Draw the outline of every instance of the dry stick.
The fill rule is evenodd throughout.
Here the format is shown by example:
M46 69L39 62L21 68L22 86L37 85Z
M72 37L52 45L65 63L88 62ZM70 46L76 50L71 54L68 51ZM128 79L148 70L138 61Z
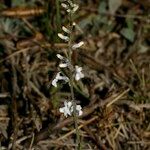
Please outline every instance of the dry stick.
M8 60L6 59L10 59L18 54L22 53L26 51L30 50L30 48L26 48L19 50L11 54L5 58L1 60L0 61L1 64L2 62Z
M11 54L4 58L5 59L0 60L0 64L1 63L9 59L10 59L15 56L21 53L31 50L31 47L26 47L28 48L24 48L20 50L18 50L15 52ZM42 44L40 44L34 41L34 43L41 47L42 48L47 48L45 47L50 48L52 47L52 44L48 43ZM67 47L67 44L61 43L55 43L53 46L58 48Z
M16 145L18 145L22 142L31 137L32 136L26 136L22 137L18 139L17 138ZM11 143L8 145L8 149L11 149L12 147L12 143Z
M105 106L108 107L114 103L127 93L130 89L128 89L124 91L110 102L111 103L109 103Z
M24 18L22 18L23 21L32 32L37 33L37 32L34 27L29 23L31 22L28 22L28 20Z
M91 119L87 121L78 127L78 129L80 129L85 126L96 120L98 117L99 116L96 116ZM59 137L61 138L56 139L57 142L59 142L59 141L64 139L65 138L66 138L72 134L76 132L76 129L73 130L69 132L63 136Z
M32 150L32 146L34 142L35 134L33 133L31 142L29 148L29 150Z

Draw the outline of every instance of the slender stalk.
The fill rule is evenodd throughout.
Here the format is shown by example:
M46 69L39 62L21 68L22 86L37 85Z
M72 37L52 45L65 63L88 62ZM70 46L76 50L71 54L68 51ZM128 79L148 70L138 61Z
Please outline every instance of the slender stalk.
M70 85L71 97L73 105L73 116L76 132L76 141L77 147L74 149L80 150L81 148L80 135L78 127L78 118L76 112L76 105L74 93L73 84L74 80L73 75L74 74L72 59L72 53L73 49L72 51L73 36L73 16L71 11L69 14L69 15L70 33L71 31L69 38L68 46L69 46L68 56L69 58L68 57L70 64L70 68L69 66L70 73L69 71Z
M78 127L78 120L76 112L76 104L74 95L73 84L73 80L71 79L72 77L70 79L70 83L71 97L73 104L73 116L75 125L76 133L76 137L77 135L76 140L77 148L75 149L80 150L81 144L80 139L80 135Z

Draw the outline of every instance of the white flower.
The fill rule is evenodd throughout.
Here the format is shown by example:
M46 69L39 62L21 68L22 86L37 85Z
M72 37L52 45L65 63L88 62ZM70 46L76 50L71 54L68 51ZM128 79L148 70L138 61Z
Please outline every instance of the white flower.
M74 21L72 25L75 26L77 25Z
M69 37L64 35L60 33L58 33L59 38L68 42L69 41Z
M63 3L61 3L61 6L66 9L70 8L69 7L67 4Z
M61 6L66 9L66 10L69 14L70 12L75 13L78 9L79 8L79 5L72 3L72 1L68 0L69 5L66 4L64 3L61 3ZM71 5L69 6L69 5Z
M52 85L56 87L57 87L57 83L61 76L60 77L60 72L58 72L55 78L52 82Z
M67 9L67 12L70 13L71 11L71 9Z
M57 82L60 80L64 80L66 82L70 81L69 80L69 78L65 76L61 76L60 74L62 73L58 72L55 78L52 82L52 85L55 87L57 87Z
M78 10L79 6L80 5L74 4L73 5L72 13L76 12Z
M58 110L62 113L64 113L64 116L67 117L68 115L71 116L73 112L73 103L69 101L70 102L65 101L64 103L64 107L63 107ZM83 114L82 109L83 108L79 105L76 105L76 111L79 116Z
M83 41L82 41L78 43L73 45L72 48L74 50L81 47L84 43Z
M73 111L72 102L69 102L65 101L64 103L64 107L63 107L58 110L62 113L64 113L64 115L66 118L69 114L70 117Z
M66 68L68 65L68 63L60 63L59 66L61 68Z
M67 29L64 25L62 28L63 31L69 34L71 33L69 29Z
M55 87L57 87L57 83L58 81L59 80L55 79L52 81L52 85Z
M83 114L82 107L80 105L76 105L76 111L78 111L78 115L81 116Z
M66 58L59 54L55 55L62 61L59 65L60 68L64 68L69 66L69 60Z
M61 60L63 60L65 58L61 55L59 54L55 55Z
M80 67L76 65L75 68L75 80L77 81L81 79L82 78L84 78L84 74L80 71L82 71L82 67Z

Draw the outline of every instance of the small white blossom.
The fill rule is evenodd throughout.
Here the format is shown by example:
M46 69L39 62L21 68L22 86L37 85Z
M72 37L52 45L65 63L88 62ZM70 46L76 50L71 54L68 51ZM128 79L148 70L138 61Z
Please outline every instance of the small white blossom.
M63 31L69 34L71 33L70 30L63 26L62 29Z
M63 60L65 58L61 55L59 54L55 55L61 60Z
M66 118L69 114L71 117L71 115L73 111L72 102L69 102L65 101L64 103L64 107L63 107L58 110L62 113L64 113L64 115Z
M62 61L59 65L60 68L64 68L69 66L69 60L66 58L59 54L55 55Z
M75 67L75 80L77 81L81 79L82 78L84 78L84 74L80 71L82 71L82 67L76 66Z
M52 85L56 87L57 87L57 83L60 77L60 72L58 72L55 78L54 80L53 78Z
M70 13L74 13L78 10L79 6L76 4L74 4L72 9L69 9L65 10L69 13L72 12Z
M62 7L65 8L68 13L72 12L71 13L75 13L78 9L79 8L79 5L72 3L72 1L68 0L69 5L66 4L65 3L61 3L61 5ZM69 6L70 5L70 6Z
M68 1L69 3L72 8L72 10L73 14L76 10L77 12L77 10L79 7L80 6L76 4L69 0Z
M62 73L58 72L55 78L52 82L52 85L55 87L57 87L57 82L60 80L64 80L66 82L70 81L69 80L69 78L65 76L61 76L60 74Z
M67 9L67 12L70 13L71 11L71 9Z
M64 116L67 117L68 115L71 116L73 112L73 103L69 101L70 102L65 101L64 103L64 107L63 107L58 110L62 113L64 113ZM83 108L79 105L76 105L76 111L79 116L83 114L82 109Z
M78 10L79 6L80 5L74 4L73 5L72 13L76 12Z
M64 62L65 63L60 63L59 66L60 68L64 68L68 67L68 63Z
M75 26L76 26L76 23L74 21L72 25Z
M61 3L61 6L66 9L70 8L69 7L67 4L63 3Z
M73 2L71 0L67 0L67 1L72 8L73 6Z
M82 107L80 105L76 105L76 111L78 111L78 115L81 116L83 114Z
M74 50L81 47L84 43L83 41L82 41L78 43L73 45L72 48Z
M59 80L55 79L52 81L52 85L55 87L57 87L57 83L58 81Z
M59 38L66 41L69 41L69 37L64 35L60 33L58 33Z

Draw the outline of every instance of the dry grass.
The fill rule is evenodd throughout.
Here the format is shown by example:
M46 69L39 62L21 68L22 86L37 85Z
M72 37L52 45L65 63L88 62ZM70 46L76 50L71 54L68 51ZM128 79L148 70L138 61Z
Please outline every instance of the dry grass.
M85 3L81 3L81 10L76 18L83 32L75 33L79 39L85 40L85 45L78 51L73 53L73 59L75 64L82 64L84 71L85 77L80 83L74 83L75 94L77 101L83 106L83 114L79 119L79 126L82 142L82 148L85 150L111 149L116 150L148 150L150 146L150 60L150 53L148 45L149 41L148 28L149 23L145 19L147 8L144 3L126 3L119 9L119 13L125 14L124 9L130 10L132 6L136 10L141 12L139 17L135 17L134 21L136 38L131 43L121 35L120 31L123 27L126 18L130 17L125 15L115 16L116 15L103 14L98 21L98 9L99 1ZM51 22L49 23L46 15L41 17L41 14L45 12L45 8L39 8L44 11L30 15L22 16L15 15L9 17L3 13L0 19L0 85L0 141L2 149L7 149L20 150L25 149L46 150L50 149L69 150L74 149L75 145L75 133L72 117L65 118L58 110L63 100L70 97L70 92L68 86L53 88L51 83L58 69L58 61L55 55L59 52L65 51L66 44L60 42L57 38L57 26L54 22L56 16L50 16ZM46 27L48 24L50 29L55 31L48 34ZM46 21L45 25L41 26L39 22L45 19ZM101 18L110 21L106 24L101 22ZM56 11L54 7L51 13ZM61 22L66 23L65 19ZM61 15L64 16L63 10ZM113 30L109 30L111 26Z

